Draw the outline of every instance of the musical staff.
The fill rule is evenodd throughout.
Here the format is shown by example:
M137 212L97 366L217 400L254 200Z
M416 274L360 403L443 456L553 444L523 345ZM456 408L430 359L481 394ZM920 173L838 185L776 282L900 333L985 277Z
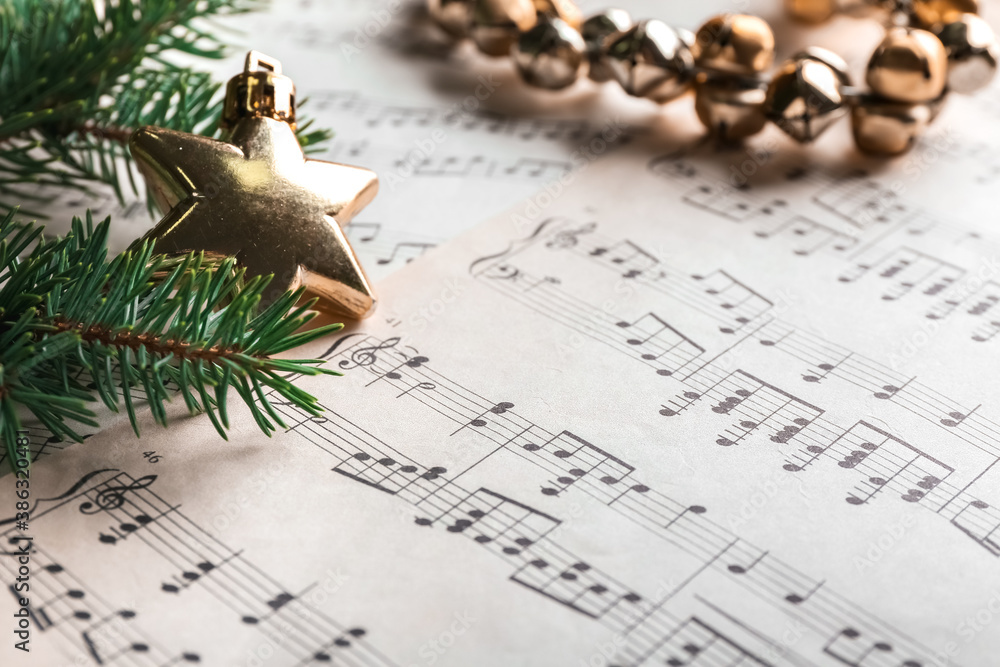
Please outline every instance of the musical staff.
M632 321L624 320L573 295L558 278L534 276L510 263L504 262L484 266L476 275L485 284L536 313L565 326L580 334L630 356L639 358L661 376L670 376L681 371L698 359L705 351L703 347L680 332L654 313L648 313ZM626 272L639 271L630 267ZM638 249L632 257L640 256Z
M344 628L289 591L246 559L242 552L232 550L190 520L175 506L168 503L152 490L157 478L151 475L135 479L126 473L107 470L86 475L63 494L43 503L33 518L33 525L52 520L67 511L95 519L94 532L104 536L101 522L109 520L116 526L133 525L135 529L125 531L112 539L95 539L107 548L122 549L121 540L142 545L177 573L158 587L163 595L180 596L195 585L206 592L232 613L232 620L265 633L279 627L288 638L281 650L305 665L352 631ZM99 617L94 611L79 607L80 603L89 604L91 595L75 583L72 588L53 594L45 605L36 610L36 617L45 629L66 622L76 625L87 623L77 639L96 664L113 664L113 660L130 652L148 653L136 646L152 646L148 641L133 642L108 654L95 640L101 623L107 623L116 618L128 620L136 616L131 610L101 610ZM365 632L360 629L350 644L353 662L362 665L389 665L388 661L361 639ZM52 560L47 571L60 576L66 571ZM167 664L169 657L164 653L148 664ZM4 540L12 535L12 528L0 534Z
M898 194L869 178L865 171L855 171L841 176L815 195L814 200L816 204L851 224L863 228L875 225L889 225L904 220L913 214L912 209L899 201Z
M965 271L955 266L924 253L905 248L900 248L873 260L863 260L852 269L841 275L838 280L845 283L855 282L871 272L877 272L878 277L889 282L890 286L883 291L881 298L885 301L895 301L913 292L920 293L926 296L938 296L947 290L965 275Z
M684 202L713 213L731 221L740 223L757 216L770 216L783 209L786 203L780 200L773 201L765 204L757 205L742 189L722 184L702 184L684 196Z
M539 495L553 497L577 491L591 496L640 525L648 527L666 542L699 559L703 566L737 579L774 604L806 614L810 624L826 628L829 633L838 632L842 611L825 616L821 610L831 603L841 610L846 602L817 580L804 576L764 551L738 538L711 521L707 507L674 501L642 481L634 467L569 431L551 433L520 416L513 404L488 401L432 370L428 362L411 369L404 361L410 356L399 349L399 343L356 336L352 340L342 339L330 358L341 365L366 350L380 349L379 358L369 364L355 366L379 379L367 386L389 385L393 389L419 381L432 382L438 389L423 396L420 402L464 431L476 433L501 447L497 450L514 453L551 474L550 481L541 487ZM448 482L432 495L407 492L414 503L430 508L433 501L456 496L469 497L455 482ZM295 430L329 449L331 443L356 440L358 436L338 435L309 427ZM858 627L866 627L876 636L893 638L893 630L869 618L862 610L851 609ZM451 532L474 533L472 518L459 525L460 514L449 513ZM907 648L908 654L920 655L922 651L903 636L886 640ZM357 429L338 416L330 424L353 430ZM566 568L545 572L551 582L557 580L548 572L566 573ZM466 471L449 471L452 480L461 477ZM784 428L774 428L773 437L781 439ZM478 428L470 426L477 418L487 422ZM369 443L379 443L370 435L365 436ZM419 518L418 525L431 525ZM382 450L386 444L372 444ZM554 530L551 520L545 525ZM532 542L532 550L541 543ZM388 378L390 372L400 377Z
M49 554L46 549L33 545L31 555L35 570L28 589L16 591L13 583L8 583L8 589L15 599L29 595L32 603L28 610L30 621L35 630L47 637L42 641L50 641L49 634L58 634L66 654L96 665L112 665L123 664L147 666L159 666L181 662L199 662L198 652L186 650L175 656L153 639L143 627L141 611L113 606ZM16 559L0 559L0 576L6 582L14 582L18 576ZM1 535L6 540L13 534L8 531Z
M653 658L657 664L664 664L673 667L692 667L713 665L752 666L766 667L770 664L697 617L691 617L682 623L657 652Z
M901 499L908 502L921 502L954 472L953 468L935 459L919 449L897 437L864 421L860 421L839 435L827 446L810 445L796 453L783 468L791 472L802 471L823 455L838 459L837 464L841 469L856 470L862 475L862 480L846 498L848 504L859 505L869 502L886 489L895 489Z
M792 244L792 250L795 255L807 257L821 250L828 249L837 253L843 253L855 247L859 241L858 237L842 232L800 215L796 215L769 229L763 229L755 232L756 237L766 239L788 237Z

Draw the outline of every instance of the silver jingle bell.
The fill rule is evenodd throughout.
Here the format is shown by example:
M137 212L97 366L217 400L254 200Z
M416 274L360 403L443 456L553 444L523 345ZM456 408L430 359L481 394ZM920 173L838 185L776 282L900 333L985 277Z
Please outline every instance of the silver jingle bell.
M611 80L614 76L606 60L607 47L611 39L628 29L632 24L631 18L626 11L619 9L608 9L587 19L582 25L581 32L587 47L587 54L590 65L589 70L589 76L593 81L601 83Z
M797 54L783 65L771 80L764 105L764 111L768 118L793 138L802 143L810 143L848 111L842 88L850 83L846 63L834 53L818 48L811 48Z
M948 57L948 88L953 91L965 94L974 92L986 86L993 78L996 73L1000 56L994 31L988 23L977 15L967 13L961 15L957 20L942 27L937 35L945 47Z
M607 62L615 78L630 95L647 98L662 103L676 98L689 90L693 80L694 60L690 50L675 30L660 20L643 20L611 41L607 51Z
M512 57L519 72L526 83L538 87L553 90L563 89L573 84L578 78L586 57L586 45L580 33L561 19L542 17L534 27L521 34L516 45L512 49Z

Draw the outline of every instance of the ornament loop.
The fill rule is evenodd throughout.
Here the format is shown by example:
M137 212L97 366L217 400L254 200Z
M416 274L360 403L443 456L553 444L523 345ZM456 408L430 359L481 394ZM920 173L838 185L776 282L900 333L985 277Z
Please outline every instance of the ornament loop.
M231 130L238 121L247 117L266 117L285 122L295 128L295 85L289 77L283 75L280 61L257 51L249 51L246 57L244 71L231 79L227 86L226 96L220 126L224 130Z
M263 69L267 70L278 75L282 75L282 69L280 61L255 50L251 50L247 54L245 61L245 65L244 72L248 73Z

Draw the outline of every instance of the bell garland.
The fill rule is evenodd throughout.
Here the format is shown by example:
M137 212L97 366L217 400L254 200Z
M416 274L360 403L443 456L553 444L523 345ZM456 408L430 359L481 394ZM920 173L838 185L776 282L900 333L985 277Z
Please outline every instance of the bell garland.
M697 116L709 133L725 142L738 142L759 133L770 121L799 143L810 143L842 117L849 116L856 146L863 152L881 156L905 153L935 120L949 92L972 93L987 86L1000 65L1000 46L989 24L978 15L978 0L785 0L786 11L797 21L822 23L839 12L873 15L887 26L884 39L871 56L865 74L867 91L852 86L845 61L833 52L813 47L793 55L769 76L776 53L775 37L768 23L758 16L728 13L710 18L693 33L653 18L634 21L621 9L606 9L584 19L572 0L428 0L428 14L451 38L471 40L483 54L494 57L508 56L527 85L548 90L564 90L586 76L598 84L614 80L630 95L665 104L693 92Z

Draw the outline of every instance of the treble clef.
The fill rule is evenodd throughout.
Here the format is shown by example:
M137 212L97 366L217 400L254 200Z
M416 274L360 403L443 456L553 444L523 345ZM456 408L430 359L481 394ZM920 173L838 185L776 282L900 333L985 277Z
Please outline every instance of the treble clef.
M94 502L87 501L81 504L79 508L82 514L95 514L101 511L107 511L120 508L125 502L125 493L134 492L150 487L157 478L157 475L148 475L134 480L131 484L110 485L98 491Z
M400 341L400 337L394 337L385 340L379 344L358 348L351 353L350 359L341 360L338 365L344 370L359 367L366 367L371 366L378 361L378 352L396 348Z
M567 249L572 248L578 245L580 236L591 233L597 228L596 223L590 222L574 230L562 230L558 232L546 243L546 247L550 249Z
M507 264L503 264L495 267L492 267L486 275L489 278L495 280L510 280L514 282L518 281L522 275L520 269Z

